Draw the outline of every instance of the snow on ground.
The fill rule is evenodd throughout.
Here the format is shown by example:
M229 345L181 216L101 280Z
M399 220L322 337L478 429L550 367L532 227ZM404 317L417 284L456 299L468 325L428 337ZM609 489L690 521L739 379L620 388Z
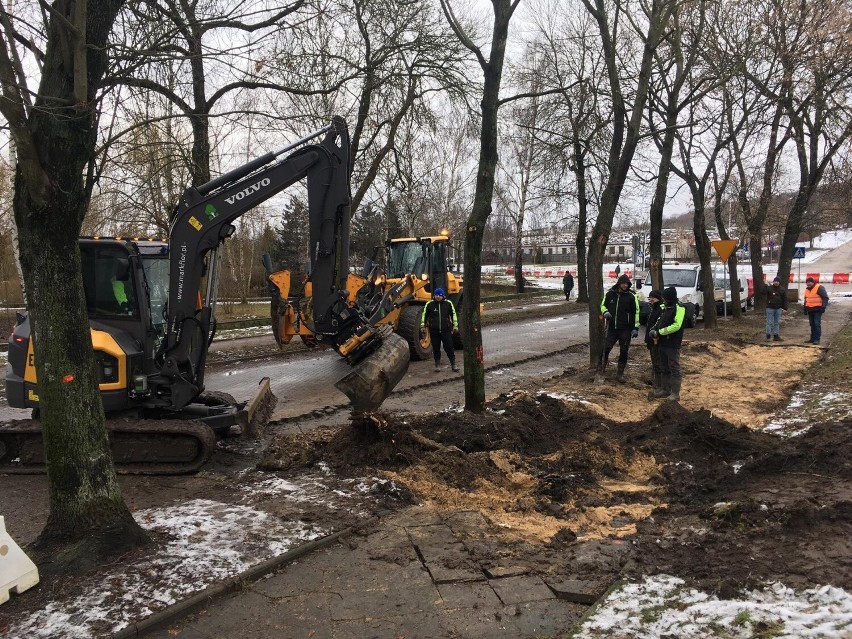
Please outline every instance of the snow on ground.
M742 593L742 599L732 600L720 599L702 592L685 588L683 580L668 575L658 575L639 582L626 584L611 593L584 622L576 639L592 639L638 637L645 639L661 639L668 636L683 639L702 639L714 637L729 639L748 639L759 636L780 639L829 638L843 639L852 636L852 596L842 589L828 586L797 592L779 583L772 583L760 590Z
M373 492L377 480L364 479L351 485L351 493L330 489L321 482L317 474L296 482L283 480L273 475L258 478L254 490L237 505L199 499L171 506L141 510L132 514L143 528L167 540L157 556L106 574L80 588L80 594L75 599L51 603L28 618L19 619L9 630L9 637L83 639L98 636L106 636L153 614L214 584L235 576L253 566L330 532L302 522L275 517L252 506L254 502L274 498L296 502L327 503L329 508L349 508L347 502L359 502L357 496Z

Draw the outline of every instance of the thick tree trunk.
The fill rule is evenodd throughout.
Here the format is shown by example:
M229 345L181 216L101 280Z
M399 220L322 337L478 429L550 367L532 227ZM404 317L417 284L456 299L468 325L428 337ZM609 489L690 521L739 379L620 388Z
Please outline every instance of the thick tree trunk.
M484 356L482 347L481 318L480 314L482 249L487 220L491 212L498 155L497 147L498 137L497 121L499 105L499 95L509 26L514 8L510 0L492 0L494 20L490 55L487 62L482 63L484 77L483 92L481 104L482 116L479 159L473 207L467 223L465 241L465 293L462 306L462 335L464 346L465 410L480 413L484 410L485 402Z
M67 31L75 5L57 6L66 16L53 16L47 32L49 40L37 100L28 120L11 127L19 148L13 205L36 358L41 418L48 471L49 519L37 542L47 572L76 571L112 553L145 542L146 534L134 521L122 499L110 453L103 409L97 384L83 288L77 238L90 196L83 182L83 173L94 156L96 125L94 97L104 72L107 38L122 0L89 1L84 39L72 37ZM80 77L73 61L87 60L86 104L73 100L79 89L73 80ZM82 57L59 45L73 41L86 50Z
M604 254L608 239L608 231L604 232L599 226L601 218L601 213L599 213L598 220L592 232L591 241L589 245L587 262L588 266L587 276L588 280L588 322L590 346L590 366L596 366L603 350L604 343L605 327L600 311L600 307L603 297L603 266Z

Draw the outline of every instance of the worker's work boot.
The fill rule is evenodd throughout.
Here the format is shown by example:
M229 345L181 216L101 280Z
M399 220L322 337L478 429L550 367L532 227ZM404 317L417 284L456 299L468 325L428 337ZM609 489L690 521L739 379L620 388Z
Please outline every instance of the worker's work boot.
M680 397L680 392L682 380L681 378L672 378L670 384L670 394L666 398L667 400L672 401L679 401Z
M666 397L670 392L670 388L671 380L670 375L660 374L660 384L658 388L655 392L655 397L658 398Z
M458 372L459 370L459 368L456 362L455 361L451 363L451 370L454 372Z
M617 371L617 376L616 378L618 382L623 384L626 383L625 372L625 366L619 365Z
M652 375L652 386L651 390L649 390L647 398L649 401L653 401L657 396L657 392L661 391L662 385L661 374L655 372Z
M434 369L435 371L439 371L441 370L440 363L439 361L435 361L434 365Z
M603 384L605 380L604 376L607 365L607 362L603 362L598 365L597 371L594 380L594 384Z

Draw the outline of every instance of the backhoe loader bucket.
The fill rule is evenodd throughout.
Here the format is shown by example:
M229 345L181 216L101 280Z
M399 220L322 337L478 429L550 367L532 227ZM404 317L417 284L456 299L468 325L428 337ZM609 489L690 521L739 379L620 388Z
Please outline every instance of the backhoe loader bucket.
M379 407L406 373L410 359L409 347L407 341L395 333L390 332L384 338L382 345L371 355L356 365L350 373L334 385L349 398L354 412L373 412Z

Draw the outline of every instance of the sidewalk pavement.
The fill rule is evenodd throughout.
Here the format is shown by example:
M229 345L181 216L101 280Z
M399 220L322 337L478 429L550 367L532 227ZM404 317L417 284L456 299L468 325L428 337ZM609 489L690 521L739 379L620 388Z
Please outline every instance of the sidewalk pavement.
M504 558L506 565L477 565L470 550L489 527L479 512L459 512L445 518L415 506L386 517L369 531L355 532L284 565L275 572L243 585L237 592L206 599L190 613L185 607L160 614L158 626L135 634L132 628L121 635L160 639L300 638L333 639L391 638L395 639L525 637L566 636L601 593L588 591L583 583L557 579L550 584L525 567L513 566L511 557Z

